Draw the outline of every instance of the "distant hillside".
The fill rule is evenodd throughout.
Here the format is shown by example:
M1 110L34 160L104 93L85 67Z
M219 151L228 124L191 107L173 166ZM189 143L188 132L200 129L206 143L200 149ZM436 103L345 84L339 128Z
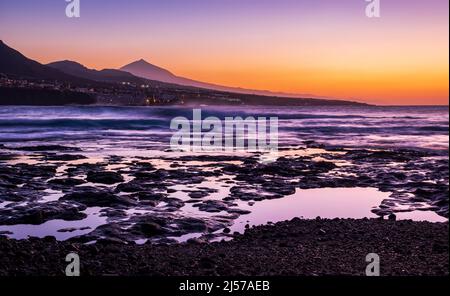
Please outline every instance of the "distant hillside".
M158 104L227 105L263 105L284 106L367 105L355 102L340 100L319 99L312 96L296 97L284 96L273 93L268 94L263 91L251 91L208 84L179 77L164 69L153 65L143 60L132 63L122 68L122 70L108 69L99 71L90 69L76 62L66 60L43 65L26 57L19 52L9 47L0 40L0 74L6 74L7 78L12 78L40 80L50 80L50 86L53 80L60 82L70 82L68 87L56 88L52 90L38 90L32 83L28 86L8 84L3 85L1 104L54 104L58 105L75 103L84 104L93 103L95 98L101 98L102 102L119 105L128 104L148 105L150 103ZM79 93L88 87L93 89L89 94ZM74 86L80 88L78 93L72 91ZM116 82L131 82L125 86ZM140 84L145 84L149 87L140 88Z
M47 64L47 66L53 68L70 75L91 80L105 82L127 82L139 84L144 84L148 81L140 77L137 77L132 74L127 72L114 69L105 69L100 71L89 69L81 64L77 63L77 62L65 60L66 61L59 61Z
M83 83L89 82L84 79L70 75L69 75L58 70L41 64L24 56L19 52L7 46L4 42L0 40L0 73L23 78L42 79L50 80L69 81Z

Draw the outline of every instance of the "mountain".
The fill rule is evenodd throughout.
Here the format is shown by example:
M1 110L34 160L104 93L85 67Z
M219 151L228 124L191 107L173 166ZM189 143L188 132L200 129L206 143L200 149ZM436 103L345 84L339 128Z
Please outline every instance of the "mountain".
M159 81L186 86L191 86L219 91L246 94L250 94L268 96L291 97L301 97L318 98L317 96L306 94L291 94L267 91L265 90L254 90L235 87L231 87L202 82L178 76L163 68L154 65L142 59L133 62L122 67L119 69L128 72L136 76Z
M141 77L137 77L132 74L131 73L114 69L106 69L98 71L98 70L89 69L81 64L73 61L63 60L65 61L59 61L47 64L47 66L53 68L70 75L87 79L102 82L129 82L134 83L143 84L147 81Z
M79 63L67 60L55 62L45 65L39 63L24 56L24 55L10 47L0 40L0 72L12 76L37 79L66 81L74 83L88 84L90 85L102 82L130 82L139 84L149 83L146 79L159 82L181 85L226 92L267 96L290 97L299 97L318 98L317 96L311 95L290 94L273 92L262 90L255 90L223 86L198 81L178 76L165 69L154 65L142 59L131 63L119 69L105 69L100 71L89 69Z
M115 82L127 81L142 84L148 84L149 88L144 92L140 89L128 88L129 96L133 97L132 104L148 104L148 95L158 99L158 103L164 104L181 102L188 105L264 105L283 106L366 105L360 103L341 100L330 100L304 95L291 96L286 94L282 95L271 92L241 89L215 85L179 77L164 69L153 65L143 60L140 60L123 67L122 70L106 69L100 71L89 69L79 63L67 60L44 65L27 57L0 41L0 74L5 74L10 78L45 80L56 80L62 82L70 82L70 86L87 87L99 86L113 90L117 87ZM34 88L33 87L23 90L18 87L12 87L0 85L0 103L31 104L71 104L75 102L82 104L92 102L98 99L97 94L87 94L79 92L72 92L70 88L61 90L55 89L51 90ZM113 91L107 99L107 104L131 104L121 95L116 95Z
M24 78L66 81L83 83L88 81L71 75L69 75L58 70L41 64L24 56L24 55L8 46L0 39L0 72L9 75Z
M142 59L141 60L133 62L119 69L125 71L137 76L152 80L160 81L169 83L182 84L176 82L182 82L179 78L167 70L151 64L146 61Z

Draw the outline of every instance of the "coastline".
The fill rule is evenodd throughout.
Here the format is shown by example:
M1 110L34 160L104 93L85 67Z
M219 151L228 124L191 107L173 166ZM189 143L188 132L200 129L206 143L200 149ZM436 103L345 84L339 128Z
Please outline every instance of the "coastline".
M68 252L80 254L83 275L364 275L367 253L378 253L381 259L381 275L448 275L448 179L448 142L442 140L449 131L438 121L406 112L390 121L385 113L353 114L349 112L334 114L280 113L282 117L300 127L306 120L313 129L290 128L289 123L283 126L284 142L280 147L275 161L265 162L259 153L206 154L178 153L168 149L163 127L174 114L172 109L153 113L138 113L141 118L129 120L130 112L137 113L136 108L113 110L88 109L86 113L72 108L56 114L39 108L30 110L31 118L23 118L21 114L11 122L6 114L3 121L5 141L0 145L0 275L63 275ZM388 142L396 134L391 130L392 124L403 128L400 135L419 129L423 137L408 136L404 143ZM293 131L310 140L290 141ZM16 130L31 133L14 139ZM390 147L371 146L371 143L391 143ZM356 129L364 134L352 138ZM434 131L438 138L433 138L429 131ZM327 137L327 141L320 141L320 135ZM335 120L343 125L334 127ZM41 138L45 134L56 138ZM400 146L413 143L410 148Z

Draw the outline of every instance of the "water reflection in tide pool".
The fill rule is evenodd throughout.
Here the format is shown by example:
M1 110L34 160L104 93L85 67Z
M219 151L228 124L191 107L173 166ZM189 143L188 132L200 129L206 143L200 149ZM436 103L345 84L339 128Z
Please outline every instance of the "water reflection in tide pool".
M72 237L87 234L99 226L107 223L106 218L99 215L102 208L98 207L92 207L82 211L88 215L84 220L68 221L56 219L48 221L39 225L21 224L4 226L0 226L0 232L7 232L9 237L16 239L26 239L30 237L37 237L42 238L46 236L53 236L58 240L66 240ZM60 231L65 229L67 231Z
M352 218L356 219L377 217L371 210L378 207L384 199L389 199L391 192L382 192L375 188L319 188L317 189L297 189L296 194L279 199L265 200L249 204L243 201L235 201L237 209L250 210L250 214L239 216L230 228L232 232L244 232L246 224L252 226L278 222L295 218L314 219L318 216L329 219L338 218ZM54 236L59 240L65 240L72 237L89 233L99 226L108 223L106 217L100 215L101 207L91 207L84 211L87 215L86 219L75 221L52 220L39 225L16 225L0 226L0 231L15 239L25 239L30 236L37 237ZM444 222L448 220L429 210L417 210L406 212L405 208L403 212L395 212L398 220L409 219L417 221ZM226 214L226 212L210 213L200 211L190 203L186 203L179 213L189 217L206 218L220 214ZM229 188L220 187L221 182L211 183L210 181L200 184L204 185L208 184L211 188L216 188L218 192L208 195L208 200L221 199L218 197L228 195ZM206 233L189 233L180 237L168 237L180 242L184 242L191 238L200 237ZM174 195L183 200L189 200L188 193L183 191L187 185L176 185L178 190ZM126 212L130 216L149 213L149 211L140 209L131 209ZM147 239L136 242L145 243ZM215 233L223 233L221 229Z
M240 208L251 210L250 214L241 216L237 219L231 228L232 232L236 231L243 232L247 223L251 226L277 222L286 220L290 220L295 217L307 219L313 219L317 217L332 219L335 218L352 218L357 219L366 218L375 218L379 217L370 211L379 206L383 200L389 198L390 192L382 192L375 188L319 188L317 189L297 189L296 193L290 196L281 199L267 200L256 203L252 206L245 204L240 205ZM414 211L406 213L398 213L398 219L409 219L417 221L444 222L448 220L431 211Z

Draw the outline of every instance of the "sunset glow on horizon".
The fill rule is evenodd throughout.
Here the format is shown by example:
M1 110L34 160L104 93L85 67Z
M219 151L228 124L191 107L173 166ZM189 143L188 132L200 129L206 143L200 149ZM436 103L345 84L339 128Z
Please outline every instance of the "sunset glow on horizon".
M72 60L94 69L117 68L142 58L179 76L222 85L333 98L348 99L377 104L394 105L448 105L449 81L449 0L381 0L381 18L368 18L365 14L366 0L228 0L189 0L143 1L81 0L81 17L77 19L67 18L64 13L66 2L62 0L23 1L0 2L0 39L25 55L42 63L64 60Z

